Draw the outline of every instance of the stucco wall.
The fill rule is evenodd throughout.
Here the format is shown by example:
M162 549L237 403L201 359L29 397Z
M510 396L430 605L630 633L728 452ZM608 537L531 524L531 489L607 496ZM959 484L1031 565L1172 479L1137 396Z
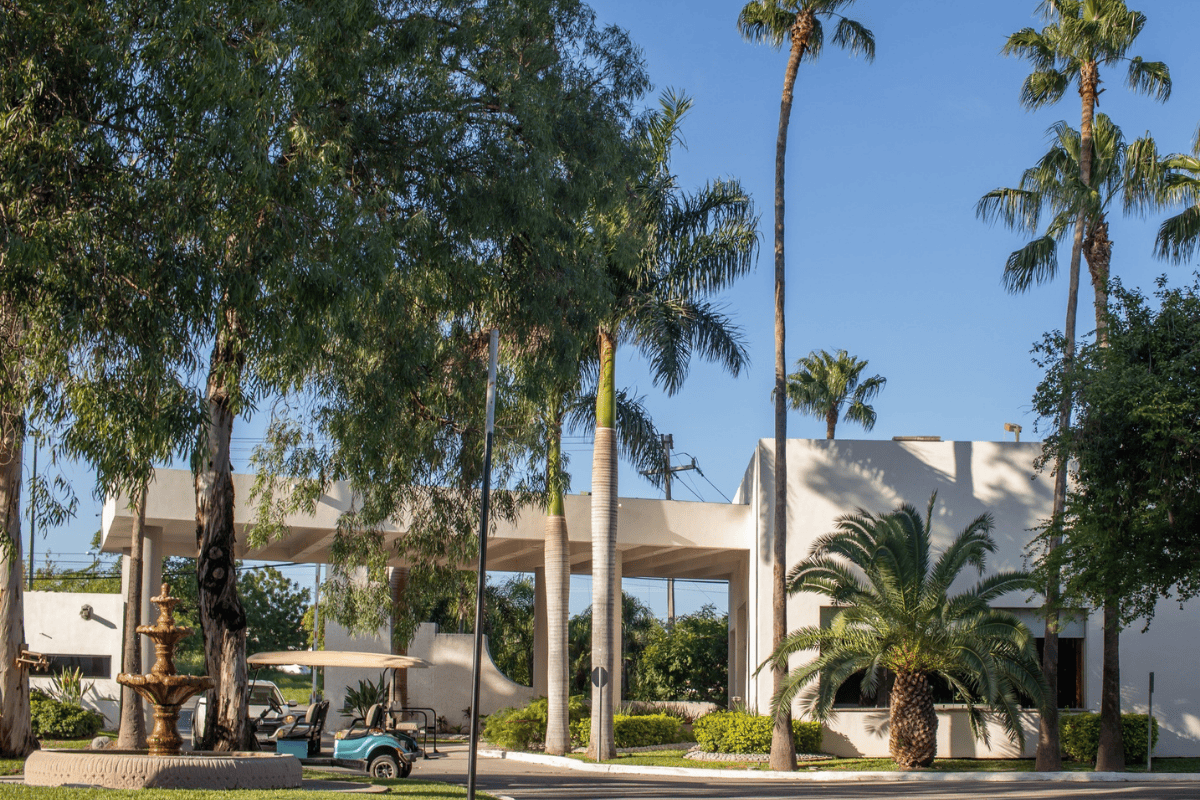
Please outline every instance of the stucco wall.
M120 688L115 679L121 668L123 602L120 594L64 593L33 591L24 595L25 629L30 649L44 654L109 656L112 672L108 678L86 678L85 683L93 683L93 689L84 696L84 705L105 714L106 727L115 728L119 720L119 704ZM30 676L30 687L47 689L53 678L45 673L33 672ZM79 612L84 604L93 607L90 619L84 620Z

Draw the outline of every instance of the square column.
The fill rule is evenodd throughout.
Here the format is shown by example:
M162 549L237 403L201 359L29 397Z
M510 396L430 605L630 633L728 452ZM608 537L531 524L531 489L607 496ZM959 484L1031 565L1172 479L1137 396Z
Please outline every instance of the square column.
M624 609L622 580L623 576L623 552L618 548L615 553L614 582L616 593L614 600L616 618L614 628L615 632L613 649L614 657L614 674L612 678L612 695L615 713L619 712L620 705L624 700L623 692L624 688L623 681L624 662L623 653L624 627L623 608Z

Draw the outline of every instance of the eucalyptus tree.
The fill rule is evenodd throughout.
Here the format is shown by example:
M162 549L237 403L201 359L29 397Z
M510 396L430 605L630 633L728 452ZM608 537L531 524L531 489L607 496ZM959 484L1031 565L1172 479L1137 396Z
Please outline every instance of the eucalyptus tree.
M615 362L618 341L631 342L649 362L654 383L673 395L683 385L693 353L718 364L736 376L748 363L740 332L709 298L729 285L751 268L758 241L753 203L735 180L716 180L692 194L681 191L670 169L671 153L680 136L680 123L691 105L689 98L666 92L639 138L644 165L631 204L609 223L621 235L641 244L623 252L614 251L609 260L611 296L598 330L599 363L592 479L592 567L593 585L592 664L613 675L616 668L615 646L620 624L616 572L617 505L617 418ZM594 687L589 753L596 761L616 757L612 726L614 697Z
M1032 633L1012 613L989 606L1009 593L1033 591L1037 586L1026 571L999 572L983 577L987 555L996 551L990 514L973 519L938 556L932 552L932 525L936 491L924 515L907 503L889 514L877 515L862 510L838 518L835 531L815 540L807 557L788 572L791 593L811 592L830 598L838 609L830 625L795 629L773 652L768 662L786 668L792 655L815 650L815 658L792 669L772 701L772 712L780 716L814 680L818 686L806 698L809 713L823 723L833 715L835 697L842 684L860 674L864 694L876 694L888 670L895 674L889 705L890 754L901 769L930 767L936 754L938 723L931 680L940 677L965 703L973 736L988 743L984 709L995 712L1010 739L1024 745L1018 697L1021 693L1043 706L1044 689ZM968 565L976 569L982 580L966 591L951 596L950 587Z
M433 18L416 14L396 20L387 42L402 49L405 78L381 86L368 118L385 133L357 155L368 185L377 186L387 212L367 218L388 238L389 269L349 307L331 307L317 318L330 335L331 346L307 364L275 410L269 445L257 456L262 471L255 492L262 502L251 536L256 540L276 535L285 509L311 508L332 481L347 481L354 491L354 505L338 522L330 611L345 625L374 632L389 620L384 565L399 558L413 565L414 583L428 564L466 565L476 556L478 488L483 467L483 404L488 328L502 331L493 477L493 518L511 518L543 486L522 482L526 465L546 457L546 438L536 436L530 408L542 408L561 371L578 375L579 361L563 359L581 329L593 330L607 280L592 245L579 252L580 221L624 200L633 105L648 85L638 50L621 30L597 28L590 10L572 3L521 2L498 5L480 1L439 8ZM406 640L412 629L408 619L396 628L396 638ZM367 581L351 581L352 568L363 568Z
M873 428L876 420L876 411L869 404L886 385L886 378L876 374L864 380L861 375L869 363L840 350L835 355L823 350L814 351L796 362L797 371L788 376L788 401L792 408L826 421L828 439L834 438L838 418L843 415L845 421L860 424L867 432Z
M1036 109L1058 102L1074 82L1081 100L1079 175L1084 186L1092 186L1093 126L1100 90L1100 68L1126 63L1127 86L1165 102L1172 88L1167 65L1126 55L1145 25L1146 16L1127 7L1124 0L1043 0L1039 7L1048 23L1040 32L1029 27L1010 35L1002 52L1029 60L1035 70L1024 80L1020 99L1025 108ZM1102 717L1105 721L1100 758L1105 767L1123 768L1123 753L1119 739L1119 685L1105 679L1102 691ZM1080 259L1084 243L1085 220L1081 213L1075 221L1069 275L1069 293L1065 332L1067 343L1066 361L1068 369L1073 358ZM1037 760L1038 771L1057 771L1061 766L1057 707L1048 707L1041 720ZM1058 650L1057 586L1052 579L1047 591L1048 610L1042 668L1052 690L1056 690ZM1066 499L1066 464L1056 463L1052 525L1059 526ZM1114 649L1120 629L1115 615L1106 610L1105 635ZM1069 399L1064 396L1060 411L1059 427L1069 427L1071 410ZM1049 546L1053 549L1060 537L1050 537Z
M739 13L738 29L749 41L766 43L777 50L788 43L789 54L785 72L776 141L774 208L774 282L775 360L774 402L775 438L773 475L786 475L787 407L787 365L785 351L785 293L786 263L784 254L785 214L785 159L795 83L801 62L814 62L823 51L825 22L836 20L832 43L872 62L876 53L873 33L861 24L839 13L853 4L854 0L750 0ZM787 523L786 480L777 480L775 489L772 549L774 562L772 585L773 644L778 644L787 633L785 584ZM773 731L770 764L775 771L795 769L794 746L789 719L778 719ZM777 689L784 676L782 670L774 670L773 681Z
M156 350L165 338L188 341L197 289L204 281L176 249L161 222L172 211L161 186L145 168L138 124L138 74L130 55L145 21L119 4L21 1L7 4L0 32L0 89L6 126L0 140L0 331L0 571L0 754L20 757L36 746L30 728L27 675L16 659L23 637L19 523L22 441L30 422L53 435L55 455L71 449L70 435L109 436L109 445L128 431L85 429L94 422L88 401L117 362L135 370L162 362ZM128 465L106 460L107 477L129 478ZM38 503L37 515L63 515L64 505ZM33 489L46 501L48 493L40 480Z

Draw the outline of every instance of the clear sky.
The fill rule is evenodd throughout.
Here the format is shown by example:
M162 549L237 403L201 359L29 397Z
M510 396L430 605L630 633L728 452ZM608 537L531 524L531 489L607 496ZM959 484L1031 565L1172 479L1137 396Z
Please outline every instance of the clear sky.
M1060 119L1078 128L1079 99L1073 88L1057 106L1029 114L1017 102L1027 63L999 55L1007 35L1025 26L1040 27L1036 1L860 0L847 12L875 32L877 59L872 65L828 45L820 61L800 67L789 139L787 185L787 354L789 365L812 349L847 349L889 380L875 404L879 420L871 433L842 423L839 438L889 438L895 435L936 435L948 440L999 440L1006 422L1021 424L1025 440L1037 439L1029 402L1039 377L1028 351L1044 332L1062 327L1066 303L1066 276L1019 296L1007 295L999 282L1006 256L1026 240L975 219L974 204L989 189L1012 185L1047 149L1046 129ZM637 387L662 430L673 434L678 465L694 455L710 483L689 472L675 485L674 498L716 501L732 496L758 439L773 437L772 207L775 139L786 54L741 40L735 22L741 3L710 0L596 0L598 20L626 28L643 49L655 88L647 103L668 87L688 93L696 104L682 127L688 150L678 152L674 166L685 189L718 177L738 177L758 204L762 242L757 268L723 299L747 338L753 366L737 379L697 362L682 392L670 399L653 387L643 365L628 352L618 363L618 385ZM1166 105L1128 91L1122 69L1104 71L1100 111L1109 114L1130 140L1150 130L1163 153L1188 150L1200 119L1200 59L1195 46L1200 7L1196 0L1131 0L1149 19L1131 54L1168 62L1175 86ZM1155 276L1166 273L1175 285L1189 280L1196 265L1172 266L1152 258L1152 238L1163 215L1125 219L1118 208L1111 214L1112 272L1127 285L1151 289ZM81 510L76 522L37 545L58 552L83 552L99 523L97 503L88 503L88 475L78 474ZM589 489L590 435L568 441L574 492ZM700 585L679 596L681 613L725 598L721 587ZM236 429L235 468L244 469L261 419ZM792 438L824 437L824 422L792 413L787 424ZM662 496L631 469L621 469L620 492L626 496ZM627 581L626 587L664 613L665 600L658 584ZM1081 291L1080 331L1089 329L1093 318L1086 278ZM572 589L573 612L590 603L583 582Z

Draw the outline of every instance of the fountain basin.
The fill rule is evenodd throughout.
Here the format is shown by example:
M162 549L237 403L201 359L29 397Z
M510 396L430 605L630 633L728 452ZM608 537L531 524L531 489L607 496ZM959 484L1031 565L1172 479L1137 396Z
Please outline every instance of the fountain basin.
M281 789L300 788L302 775L301 763L293 756L270 753L240 752L218 752L186 753L170 756L152 756L145 750L51 750L34 751L25 761L24 784L32 786L80 786L118 789L163 788L228 790L233 789Z

